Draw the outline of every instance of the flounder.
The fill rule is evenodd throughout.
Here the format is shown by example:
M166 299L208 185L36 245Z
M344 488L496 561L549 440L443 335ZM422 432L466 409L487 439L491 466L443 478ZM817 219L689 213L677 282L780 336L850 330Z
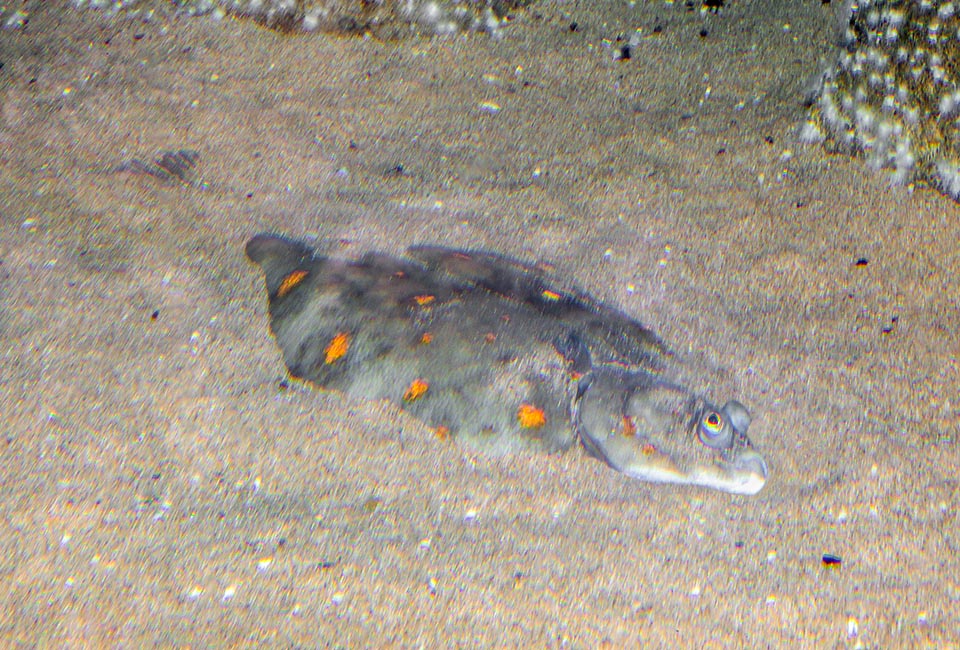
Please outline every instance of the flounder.
M440 437L451 437L478 450L501 454L530 449L561 453L579 440L588 453L626 475L649 482L697 485L737 494L755 494L764 486L767 476L767 465L746 435L751 419L746 407L732 399L721 408L668 378L673 359L660 338L632 318L582 293L553 288L539 269L492 253L429 246L411 247L403 259L371 251L355 261L317 254L306 244L267 233L250 239L245 252L264 271L272 329L291 376L359 398L390 401L434 428Z

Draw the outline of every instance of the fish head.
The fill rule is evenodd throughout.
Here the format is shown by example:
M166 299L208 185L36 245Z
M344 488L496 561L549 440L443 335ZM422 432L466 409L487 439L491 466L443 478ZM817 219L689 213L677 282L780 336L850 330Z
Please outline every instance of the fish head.
M765 460L746 435L751 419L747 408L733 399L720 408L679 386L664 381L656 375L607 366L597 368L587 377L576 407L576 427L586 450L619 471L637 479L650 482L694 485L736 494L753 495L760 491L766 482L768 470Z

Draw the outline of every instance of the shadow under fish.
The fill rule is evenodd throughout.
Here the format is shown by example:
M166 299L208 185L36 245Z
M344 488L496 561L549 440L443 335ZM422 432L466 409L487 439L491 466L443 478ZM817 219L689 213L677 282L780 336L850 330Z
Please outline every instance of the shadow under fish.
M671 359L667 348L650 329L585 294L559 290L549 285L537 268L491 253L426 246L409 248L406 259L373 252L353 260L318 255L304 243L265 233L248 241L245 252L265 273L272 329L291 376L359 398L387 400L432 426L441 437L449 436L478 450L502 455L528 449L561 453L579 439L588 453L628 476L651 482L697 485L737 494L755 494L765 485L767 465L746 436L751 417L744 406L733 399L720 408L666 377Z

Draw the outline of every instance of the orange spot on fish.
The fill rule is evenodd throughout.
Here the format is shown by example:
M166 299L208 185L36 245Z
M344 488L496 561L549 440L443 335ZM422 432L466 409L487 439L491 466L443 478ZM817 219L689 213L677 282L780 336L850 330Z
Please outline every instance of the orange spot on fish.
M306 270L299 269L293 271L283 278L277 290L276 295L277 298L282 298L299 285L308 274Z
M651 456L657 453L656 448L652 444L646 443L641 447L641 453L645 456Z
M628 416L623 416L623 424L621 434L624 437L634 437L637 432L637 428L632 418Z
M546 418L543 409L525 403L520 405L517 413L517 417L521 428L538 428L542 426L546 423Z
M425 381L419 378L412 381L403 396L403 400L406 402L413 402L425 394L429 388L429 384Z
M484 337L484 341L487 343L493 343L496 339L496 335L491 332L487 332Z
M420 343L426 345L431 343L433 339L433 335L429 332L424 332L420 339Z
M448 440L450 435L450 431L448 427L442 425L435 428L435 434L438 439L444 441Z
M550 290L543 290L541 295L545 300L552 301L558 301L561 297L560 293Z
M346 332L340 332L332 339L325 349L325 364L332 364L346 355L350 342L350 334Z
M425 306L430 304L434 302L435 296L427 294L422 295L418 295L414 297L415 302L420 306Z

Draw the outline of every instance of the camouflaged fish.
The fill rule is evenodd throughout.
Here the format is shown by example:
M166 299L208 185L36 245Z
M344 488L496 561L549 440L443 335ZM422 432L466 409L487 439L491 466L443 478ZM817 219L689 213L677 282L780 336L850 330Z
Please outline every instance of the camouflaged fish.
M588 453L626 475L649 482L697 485L738 494L756 494L766 482L767 466L746 435L751 420L746 408L732 399L720 408L667 378L671 357L660 338L634 320L584 294L559 290L549 285L539 269L490 253L427 246L410 248L405 259L371 252L354 261L319 255L302 243L266 233L249 240L245 252L265 273L272 329L291 376L359 398L388 400L433 427L441 438L451 437L478 450L502 454L531 449L561 453L579 440Z

